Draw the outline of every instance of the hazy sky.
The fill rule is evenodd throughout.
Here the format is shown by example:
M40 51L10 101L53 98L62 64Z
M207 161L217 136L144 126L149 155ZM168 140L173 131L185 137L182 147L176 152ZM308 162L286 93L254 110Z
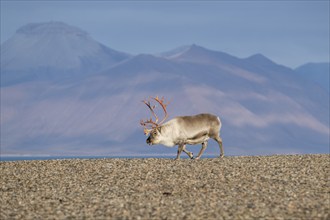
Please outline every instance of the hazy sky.
M76 26L88 32L96 40L114 49L132 54L145 53L155 53L167 51L183 45L196 44L211 49L226 52L239 57L247 57L256 53L261 53L278 63L292 67L296 67L307 62L329 62L329 1L239 1L124 1L7 1L1 0L1 44L13 35L18 28L28 23L35 22L60 21Z

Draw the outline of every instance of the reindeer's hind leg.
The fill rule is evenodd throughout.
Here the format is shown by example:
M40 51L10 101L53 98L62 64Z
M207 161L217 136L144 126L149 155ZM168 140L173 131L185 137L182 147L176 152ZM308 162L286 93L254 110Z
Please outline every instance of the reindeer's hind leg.
M207 146L207 143L209 142L205 141L202 143L202 147L198 155L195 159L198 159L196 160L200 159L200 158Z
M222 139L221 139L220 135L218 135L214 137L214 140L218 143L220 150L220 158L224 157L224 152L222 143Z

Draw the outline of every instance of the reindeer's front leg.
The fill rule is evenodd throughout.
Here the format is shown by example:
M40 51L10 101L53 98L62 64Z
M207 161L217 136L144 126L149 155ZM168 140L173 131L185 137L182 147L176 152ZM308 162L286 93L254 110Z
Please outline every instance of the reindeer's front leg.
M184 149L185 148L185 144L181 144L177 146L179 147L178 148L176 160L180 159L180 155Z
M198 159L196 160L200 159L200 158L207 146L207 143L209 142L206 141L202 143L202 147L198 155L195 159Z
M186 145L184 145L183 150L189 157L191 159L195 158L193 157L193 153L187 150L186 149Z

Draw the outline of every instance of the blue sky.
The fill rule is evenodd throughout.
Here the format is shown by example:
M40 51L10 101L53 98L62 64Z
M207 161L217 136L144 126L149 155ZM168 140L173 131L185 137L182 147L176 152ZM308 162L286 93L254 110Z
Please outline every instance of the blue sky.
M261 53L278 63L291 67L296 67L308 62L329 62L329 1L178 1L59 1L1 1L1 44L13 35L18 28L28 23L35 22L62 21L71 25L77 26L86 31L96 40L114 49L132 54L164 52L180 46L194 43L210 49L226 52L239 57L247 57L256 53Z

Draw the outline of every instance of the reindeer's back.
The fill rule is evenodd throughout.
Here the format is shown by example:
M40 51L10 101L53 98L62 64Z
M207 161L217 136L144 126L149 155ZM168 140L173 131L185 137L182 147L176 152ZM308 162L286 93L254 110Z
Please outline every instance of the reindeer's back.
M192 136L205 132L209 134L214 134L219 133L221 126L221 122L219 117L215 115L205 113L191 116L181 116L174 118L180 127L186 131L184 132L190 135L188 136Z

